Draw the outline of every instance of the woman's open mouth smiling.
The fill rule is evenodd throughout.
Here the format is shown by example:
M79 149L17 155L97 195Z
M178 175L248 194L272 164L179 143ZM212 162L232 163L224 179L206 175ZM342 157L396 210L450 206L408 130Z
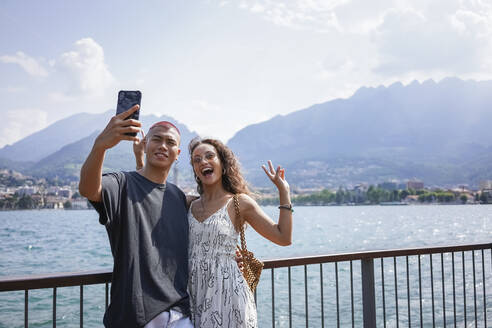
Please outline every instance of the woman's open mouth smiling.
M201 170L202 175L205 177L207 177L213 174L213 168L205 168Z

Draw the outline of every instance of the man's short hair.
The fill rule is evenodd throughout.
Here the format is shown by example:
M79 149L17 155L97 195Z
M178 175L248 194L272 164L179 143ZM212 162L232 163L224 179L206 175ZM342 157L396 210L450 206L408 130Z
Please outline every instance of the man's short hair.
M175 125L168 121L161 121L154 123L149 129L149 131L155 127L158 126L160 126L168 128L173 128L177 131L179 136L180 136L180 132L178 128Z

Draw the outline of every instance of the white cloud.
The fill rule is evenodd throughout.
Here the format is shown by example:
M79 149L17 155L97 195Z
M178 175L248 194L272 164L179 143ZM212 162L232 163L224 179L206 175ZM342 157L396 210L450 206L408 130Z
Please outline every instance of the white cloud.
M48 99L53 102L56 103L64 103L76 101L77 99L76 97L70 96L60 92L53 92L49 94L48 95Z
M74 83L75 90L91 96L103 95L105 91L113 86L115 81L105 62L103 48L91 38L84 38L74 43L74 50L62 54L60 64L70 75Z
M148 85L147 80L148 75L150 74L152 70L151 70L146 67L142 67L136 71L136 75L135 84L138 88L143 88Z
M335 8L333 10L336 16L342 31L346 33L351 33L363 35L367 35L379 25L382 23L385 13L392 8L398 8L401 6L401 2L396 2L389 0L373 0L369 1L365 0L352 0L341 4Z
M396 75L415 71L438 72L445 72L451 75L456 75L478 71L482 68L482 64L486 57L490 56L488 50L491 44L492 32L489 26L490 18L478 12L464 11L460 9L449 15L443 15L436 19L434 12L418 11L411 9L405 10L391 10L385 15L383 23L379 25L372 35L379 54L380 62L375 71L387 75Z
M40 77L44 77L48 76L48 71L35 59L31 57L20 51L13 55L8 55L0 56L0 62L18 64L22 68L29 74L33 76Z
M8 87L0 88L0 91L3 91L7 93L18 93L26 91L26 89L25 87L21 87L7 86Z
M331 57L330 60L326 60L319 63L319 69L317 77L324 80L335 79L338 75L348 74L352 73L356 68L355 64L352 60L348 58L343 59L339 58L334 60Z
M47 125L47 113L38 109L30 108L18 108L20 109L9 110L1 114L4 118L0 132L0 147L13 143L29 135L46 127Z
M183 104L183 108L186 108L188 118L185 123L190 127L194 127L200 135L206 136L217 135L217 133L213 133L220 130L220 123L215 118L223 113L223 109L219 105L213 104L205 100L200 100L197 99L189 101L187 104Z
M145 79L141 78L140 78L136 80L135 83L136 86L141 88L142 87L145 85Z
M492 2L488 0L370 0L291 0L287 1L261 0L244 0L239 3L239 8L261 17L277 25L307 32L324 32L325 44L319 44L318 51L326 53L327 59L335 57L338 67L322 71L315 77L324 79L337 78L342 74L350 74L362 84L371 80L404 79L412 75L416 78L440 77L450 75L465 77L492 77ZM366 81L361 81L361 71L366 71ZM361 59L361 53L372 59ZM342 76L346 81L350 76Z
M253 12L264 12L265 10L265 9L262 5L258 4L255 4L249 9Z
M251 0L240 1L239 8L260 15L266 19L278 25L301 30L313 30L319 32L325 32L340 28L334 10L336 7L349 1L350 0L297 0L285 1L265 0L261 1Z
M225 108L221 105L216 104L204 99L195 99L163 107L170 107L175 109L172 115L174 118L186 124L189 129L197 132L200 136L217 138L225 143L239 130L250 124L265 120L272 116L268 113L259 113L243 108L238 105L233 108ZM154 113L159 116L162 113Z

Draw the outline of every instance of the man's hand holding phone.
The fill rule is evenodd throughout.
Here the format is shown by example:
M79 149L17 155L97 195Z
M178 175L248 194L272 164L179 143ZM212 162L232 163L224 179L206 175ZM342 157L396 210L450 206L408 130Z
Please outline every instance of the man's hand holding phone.
M133 119L129 119L129 117L139 110L140 105L135 105L128 110L112 117L108 124L96 139L94 147L106 150L111 148L118 144L121 140L138 141L139 139L136 135L142 130L140 121ZM134 133L135 135L128 135L128 133Z
M81 169L79 188L80 194L93 201L100 202L102 198L102 170L106 150L111 148L118 144L121 140L138 141L137 133L141 131L141 124L138 120L142 93L139 91L127 91L121 90L118 94L118 98L116 114L111 119L103 131L98 136L95 141L92 149Z

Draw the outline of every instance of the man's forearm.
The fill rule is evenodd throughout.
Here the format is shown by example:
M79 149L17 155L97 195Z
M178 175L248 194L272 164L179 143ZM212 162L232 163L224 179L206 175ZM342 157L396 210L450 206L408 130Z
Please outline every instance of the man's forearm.
M101 192L102 170L105 154L105 149L94 146L91 151L89 155L83 165L81 169L79 187L79 191L81 195L93 201L101 201Z

